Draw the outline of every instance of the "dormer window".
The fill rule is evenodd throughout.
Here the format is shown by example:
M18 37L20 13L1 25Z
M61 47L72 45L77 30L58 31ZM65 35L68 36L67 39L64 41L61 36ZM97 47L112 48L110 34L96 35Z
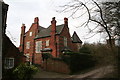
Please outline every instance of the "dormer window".
M31 33L30 31L29 36L32 36L32 32Z

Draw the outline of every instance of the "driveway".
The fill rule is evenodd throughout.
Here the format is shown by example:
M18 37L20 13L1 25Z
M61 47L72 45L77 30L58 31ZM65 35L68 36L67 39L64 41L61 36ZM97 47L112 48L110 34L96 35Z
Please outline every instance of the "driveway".
M39 72L32 77L37 78L66 78L70 76L71 75L59 73L53 72L43 71L45 70L40 69L40 72Z
M107 66L106 66L99 68L93 70L83 74L76 74L74 75L64 74L52 72L48 72L41 69L40 68L40 72L39 72L35 75L32 77L37 78L103 78L104 75L108 74L113 72L114 70L113 66L109 65Z

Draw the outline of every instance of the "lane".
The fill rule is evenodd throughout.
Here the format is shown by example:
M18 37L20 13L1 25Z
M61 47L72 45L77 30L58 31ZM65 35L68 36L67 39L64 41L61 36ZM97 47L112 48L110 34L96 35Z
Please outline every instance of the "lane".
M39 70L41 71L32 77L36 78L62 78L67 79L74 78L72 79L77 78L85 78L83 79L92 78L103 78L103 76L110 73L114 71L114 67L110 65L109 65L107 66L106 66L99 68L93 70L83 74L78 74L74 75L64 74L53 72L48 72L41 69Z

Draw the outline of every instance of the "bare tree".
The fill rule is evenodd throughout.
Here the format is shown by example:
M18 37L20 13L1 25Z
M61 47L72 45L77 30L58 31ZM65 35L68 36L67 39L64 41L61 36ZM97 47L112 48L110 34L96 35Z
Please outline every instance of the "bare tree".
M117 36L115 35L120 36L120 2L104 2L103 4L102 2L102 7L104 18L104 19L107 23L109 27L109 30L110 28L112 33L110 33L114 36Z
M112 28L106 20L107 18L104 17L104 12L102 8L100 2L99 5L96 1L92 0L88 0L89 1L84 3L79 0L73 0L73 1L68 3L68 4L61 6L61 7L65 8L60 12L70 12L71 11L72 12L70 16L69 17L75 18L79 18L85 14L87 13L88 15L88 20L84 22L81 26L87 26L87 27L90 31L88 32L92 32L96 29L98 30L95 32L99 33L106 32L109 39L109 42L112 48L112 39L113 35L111 33L111 28ZM84 10L82 9L86 9L85 13L83 13L83 14L76 17L75 15L77 15L75 14L81 10ZM91 23L92 22L96 23L95 29L94 27L93 29L87 24ZM90 3L89 2L91 1L91 3L93 6L94 7L89 7Z
M90 31L88 32L92 32L91 33L95 31L95 29L97 33L99 33L106 32L109 39L109 43L111 47L111 51L114 59L115 61L115 66L117 63L117 58L116 54L113 50L112 37L116 35L117 34L113 34L115 31L115 30L119 28L120 30L120 19L119 21L120 17L120 10L119 8L120 4L119 4L120 2L117 3L117 9L117 14L116 11L112 16L109 9L108 11L110 12L106 12L105 9L106 8L110 7L111 6L110 4L108 7L105 7L101 4L103 3L97 3L96 1L92 0L88 0L88 2L83 2L79 0L73 0L73 1L68 3L68 4L62 6L60 6L64 9L60 11L63 12L72 12L70 16L68 17L77 18L82 18L80 17L86 14L88 15L88 17L87 21L86 21L80 26L87 26L87 27ZM96 23L96 26L93 28L92 29L90 25L89 27L89 22L90 24L91 22ZM86 10L83 14L77 13L79 12L84 9L85 9ZM117 33L118 37L120 33L119 34L119 30L116 30L118 31ZM114 17L113 15L116 15L115 19L111 18ZM116 22L116 25L113 26L114 22ZM76 15L76 14L81 14L77 16ZM112 8L116 8L116 7L111 7ZM90 6L91 4L92 6L92 7ZM111 29L114 28L116 29ZM115 4L114 6L116 6ZM105 16L106 15L108 16Z

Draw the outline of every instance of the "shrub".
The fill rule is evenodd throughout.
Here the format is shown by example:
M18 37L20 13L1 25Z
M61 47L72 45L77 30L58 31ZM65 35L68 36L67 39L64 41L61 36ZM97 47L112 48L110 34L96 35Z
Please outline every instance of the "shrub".
M2 79L5 80L16 80L14 74L10 72L13 72L14 68L10 69L5 69L2 75L3 76Z
M36 73L37 71L38 73L38 68L33 65L25 64L20 64L19 66L14 69L13 73L16 77L16 79L21 80L29 80L33 77L31 76Z
M86 69L94 66L95 65L95 61L92 56L88 54L76 53L65 53L62 57L63 61L69 65L71 72L72 73L77 72L77 71Z
M42 53L43 62L45 58L47 61L48 58L52 58L52 55L49 53Z

